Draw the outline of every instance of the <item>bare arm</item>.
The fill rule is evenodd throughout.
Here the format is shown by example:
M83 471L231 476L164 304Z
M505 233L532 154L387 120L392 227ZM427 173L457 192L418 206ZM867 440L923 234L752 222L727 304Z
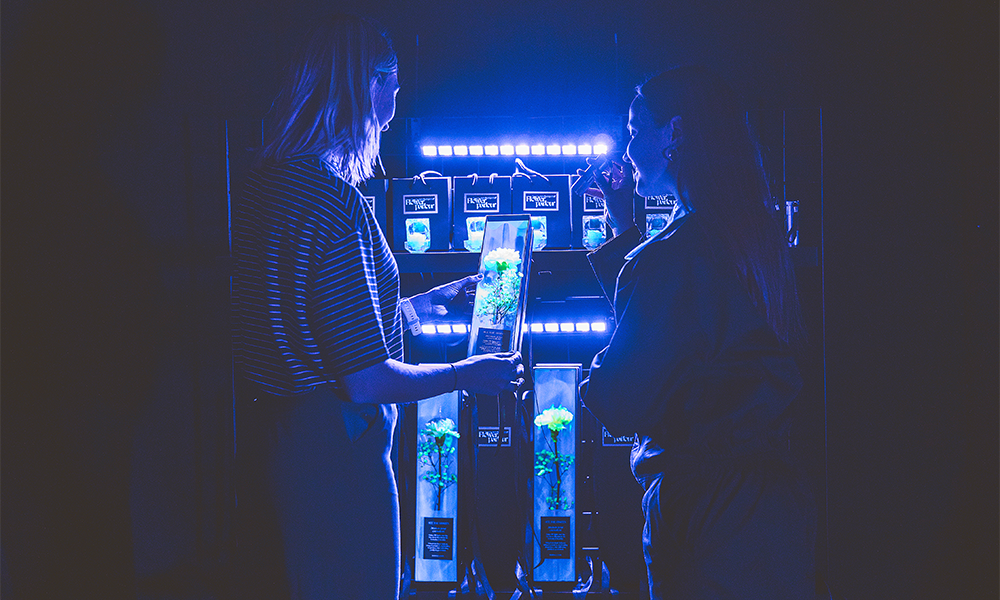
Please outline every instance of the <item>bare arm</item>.
M350 402L388 404L412 402L460 389L474 393L495 394L503 390L514 391L522 382L523 369L520 353L505 353L474 356L452 364L412 365L390 359L343 378L345 391Z

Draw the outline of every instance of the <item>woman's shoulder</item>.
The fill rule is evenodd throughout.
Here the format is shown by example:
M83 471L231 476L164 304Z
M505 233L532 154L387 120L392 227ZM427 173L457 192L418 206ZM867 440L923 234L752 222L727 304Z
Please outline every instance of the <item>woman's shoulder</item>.
M651 259L655 255L657 262L685 260L704 260L713 257L711 241L700 221L701 216L696 213L692 212L671 223L669 233L651 242L647 253Z
M329 169L325 163L316 155L297 155L275 163L266 164L256 168L251 174L250 180L265 188L269 196L297 211L325 215L329 219L353 224L357 219L362 198L358 189Z
M254 173L259 177L267 179L284 179L288 184L312 187L318 190L324 190L337 196L347 195L354 188L346 181L331 170L319 156L310 154L303 154L285 158L277 162L266 163L254 169Z
M654 241L636 257L640 262L635 269L651 278L659 280L685 280L690 285L696 285L712 289L725 284L735 276L735 271L727 265L724 256L723 240L715 240L700 222L699 215L693 213L683 217L683 221L676 223L677 227L670 235Z

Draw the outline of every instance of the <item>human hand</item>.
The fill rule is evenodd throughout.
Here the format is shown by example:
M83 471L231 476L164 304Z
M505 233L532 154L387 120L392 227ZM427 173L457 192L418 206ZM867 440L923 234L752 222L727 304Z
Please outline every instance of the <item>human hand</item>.
M453 364L455 365L458 382L458 388L469 392L490 395L506 391L515 392L524 382L523 376L524 369L520 352L476 355Z
M467 317L471 316L475 297L476 286L482 279L482 275L476 274L433 288L427 292L410 298L411 303L420 318L433 317L441 317L449 315L461 315Z
M605 221L615 236L634 225L634 213L633 196L635 184L633 177L632 169L623 166L614 161L610 161L609 165L601 172L596 175L595 182L598 189L605 200ZM586 158L588 165L598 163L599 158ZM581 175L582 170L576 172Z

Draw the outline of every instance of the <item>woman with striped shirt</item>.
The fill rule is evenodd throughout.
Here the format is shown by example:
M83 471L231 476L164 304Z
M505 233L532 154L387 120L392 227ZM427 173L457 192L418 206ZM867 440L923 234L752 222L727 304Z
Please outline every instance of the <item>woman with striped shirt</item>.
M245 459L240 465L264 475L260 494L245 493L238 511L243 530L256 529L256 541L242 536L240 553L252 558L238 578L256 582L240 596L311 598L395 598L398 594L400 554L398 502L390 455L397 403L411 402L459 389L488 394L516 389L524 372L519 354L475 356L449 365L418 366L402 363L403 303L410 302L418 316L440 315L466 303L466 290L477 283L475 275L401 301L397 267L380 227L355 185L372 176L381 135L394 115L398 64L389 38L372 23L360 17L340 15L317 22L286 74L286 82L273 107L273 122L257 163L235 205L233 217L235 362L247 417L261 425L246 445L261 447L260 464ZM273 542L284 560L267 561L263 556L264 511L272 511L277 527Z

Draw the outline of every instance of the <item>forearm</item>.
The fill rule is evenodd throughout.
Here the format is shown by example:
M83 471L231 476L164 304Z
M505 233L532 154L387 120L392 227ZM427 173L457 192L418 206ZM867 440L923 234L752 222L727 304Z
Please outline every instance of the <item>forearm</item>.
M613 215L609 209L605 214L605 220L611 231L613 237L616 237L632 228L637 226L634 220L634 213L630 210L623 210Z
M446 393L461 388L458 371L459 365L442 364L426 365L412 365L390 359L343 378L344 389L349 401L359 403L394 404L412 402Z
M641 241L641 235L637 228L632 227L610 240L588 255L588 259L599 282L609 302L613 302L615 294L617 276L625 261L624 257L630 251Z
M430 319L431 315L431 305L429 295L429 291L409 297L408 299L414 309L418 318L422 321L426 321Z

